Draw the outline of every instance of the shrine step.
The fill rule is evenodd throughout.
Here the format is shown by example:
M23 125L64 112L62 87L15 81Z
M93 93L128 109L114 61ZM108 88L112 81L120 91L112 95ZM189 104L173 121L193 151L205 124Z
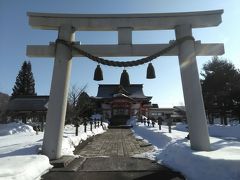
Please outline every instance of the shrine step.
M54 166L54 168L63 168L67 166L69 164L75 159L75 156L71 156L67 155L65 156L63 156L58 159L54 160L52 160L51 159L50 164Z
M115 116L111 118L110 122L110 126L123 126L127 125L127 122L129 118L129 116L125 115L117 115L119 116Z

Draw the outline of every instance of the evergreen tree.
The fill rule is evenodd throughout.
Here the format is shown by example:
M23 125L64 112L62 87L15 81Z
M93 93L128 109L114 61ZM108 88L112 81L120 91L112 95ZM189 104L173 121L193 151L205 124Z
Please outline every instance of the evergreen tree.
M19 95L36 95L35 90L35 82L31 68L31 63L26 61L24 61L20 71L19 72L18 76L16 77L16 81L14 86L12 95L13 97Z
M82 118L86 117L90 117L93 112L94 103L93 103L91 99L87 93L83 91L79 96L77 102L76 108L78 117L82 117Z
M212 57L214 58L203 66L203 72L200 74L204 77L201 81L204 101L206 110L211 118L212 113L218 112L220 115L222 123L227 124L227 117L226 119L227 112L233 111L236 107L239 102L240 95L239 90L240 75L238 70L234 66L234 65L226 60L220 59L217 57Z

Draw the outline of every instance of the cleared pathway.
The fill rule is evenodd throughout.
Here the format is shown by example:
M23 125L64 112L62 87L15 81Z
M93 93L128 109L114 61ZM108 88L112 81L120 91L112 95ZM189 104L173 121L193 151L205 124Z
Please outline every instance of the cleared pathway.
M88 144L82 149L78 152L78 154L86 157L107 156L131 156L153 150L153 147L149 144L145 142L140 139L136 139L133 135L132 131L129 129L109 129L107 132L101 135L95 137L93 141Z
M65 168L55 168L41 178L48 180L62 180L66 179L77 180L115 180L136 179L143 180L145 179L150 180L158 179L165 180L180 180L185 178L179 173L172 170L164 166L160 165L153 161L147 159L133 158L133 155L153 150L154 147L140 139L136 139L130 129L108 129L105 133L96 136L84 146L80 145L75 153L80 155L81 157L76 159Z

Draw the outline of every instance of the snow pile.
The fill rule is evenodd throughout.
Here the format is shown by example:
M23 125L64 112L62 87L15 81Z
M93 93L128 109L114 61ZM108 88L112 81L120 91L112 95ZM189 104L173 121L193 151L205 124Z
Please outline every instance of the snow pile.
M101 114L93 114L91 117L92 120L96 120L95 119L99 120L103 117L102 116Z
M43 134L42 132L37 135L31 133L27 134L28 133L22 133L4 136L0 136L0 158L10 156L16 156L29 155L38 154L41 146L42 144ZM0 165L1 167L1 162Z
M5 157L0 159L1 164L0 167L1 170L0 175L0 179L9 180L17 179L18 180L31 180L40 178L40 176L44 174L52 167L49 163L49 159L45 156L41 155L30 155L28 156L13 156Z
M229 138L235 138L240 139L240 125L233 126L229 126L219 125L215 124L217 125L210 125L209 128L209 132L210 136L218 137Z
M220 137L226 139L228 138L233 139L240 139L240 125L225 125L215 124L213 125L209 125L208 130L209 128L209 135L215 137ZM187 126L187 124L181 123L177 123L175 128L174 129L181 131L188 131Z
M46 156L42 155L37 155L42 144L43 133L41 132L37 135L31 126L20 123L11 123L7 124L1 124L0 127L1 136L0 137L0 180L10 180L14 179L21 180L28 180L37 179L41 177L41 175L45 174L52 166L50 165L49 160Z
M135 116L131 117L130 119L128 119L126 124L128 125L135 126L137 121L136 117Z
M176 123L176 125L177 126L173 127L173 129L186 132L188 131L188 125L184 123Z
M64 129L64 133L62 145L62 155L73 155L73 151L74 151L76 146L83 141L84 141L88 138L95 135L100 134L106 131L100 126L100 127L95 129L93 124L92 132L91 130L90 132L90 128L89 124L87 127L87 131L85 134L84 130L84 126L83 125L79 126L78 131L78 136L75 136L75 129L74 125L66 125ZM107 124L105 123L103 123L103 126L107 127Z
M143 157L157 160L158 162L170 167L171 168L182 173L186 178L191 180L212 179L224 180L229 179L235 180L236 179L240 179L240 173L239 169L240 165L240 142L232 140L225 140L217 138L210 138L212 151L207 152L205 151L194 151L190 149L190 142L185 138L188 133L186 132L176 130L172 130L172 133L168 133L168 126L162 126L162 130L160 132L157 125L156 128L143 126L142 124L138 123L133 129L134 133L139 137L139 136L147 140L154 145L156 150L153 152L147 152L143 154L137 155L137 157ZM235 126L236 127L240 133L240 126Z
M18 133L35 133L35 131L34 131L32 126L27 125L23 123L19 123L13 122L14 123L4 124L0 124L0 136L10 135Z
M0 125L0 132L3 134L0 137L0 180L8 180L12 179L23 180L38 179L52 168L47 157L43 155L38 155L42 145L43 139L43 133L39 131L38 136L33 130L31 126L25 125L21 123L11 123L9 124ZM91 136L101 133L105 132L102 127L96 128L96 130L93 126L93 132L90 131L90 126L87 126L87 131L88 132L84 133L84 127L80 126L78 130L79 136L75 136L75 127L72 125L66 125L64 131L62 151L62 155L73 155L74 147ZM108 124L104 123L105 129ZM7 133L9 132L15 132L13 133Z

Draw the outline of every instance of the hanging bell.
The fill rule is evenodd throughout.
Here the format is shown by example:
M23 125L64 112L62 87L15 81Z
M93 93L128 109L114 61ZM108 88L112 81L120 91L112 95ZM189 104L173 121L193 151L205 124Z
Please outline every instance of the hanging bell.
M125 87L130 85L130 82L128 72L124 69L121 75L120 81L120 85L121 85Z
M155 71L153 66L152 63L149 63L147 69L147 73L146 78L148 79L152 79L156 78Z
M103 80L103 75L100 65L97 65L97 66L94 73L94 79L95 81L99 81Z

